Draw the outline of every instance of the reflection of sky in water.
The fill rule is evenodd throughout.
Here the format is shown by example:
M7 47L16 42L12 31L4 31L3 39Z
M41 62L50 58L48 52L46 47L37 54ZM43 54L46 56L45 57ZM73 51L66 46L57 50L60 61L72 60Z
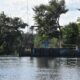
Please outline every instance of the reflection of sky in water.
M78 58L79 59L73 58L60 58L62 59L56 58L58 59L54 58L55 59L49 58L32 58L26 57L22 58L14 57L0 57L0 80L79 80L80 76L80 59Z

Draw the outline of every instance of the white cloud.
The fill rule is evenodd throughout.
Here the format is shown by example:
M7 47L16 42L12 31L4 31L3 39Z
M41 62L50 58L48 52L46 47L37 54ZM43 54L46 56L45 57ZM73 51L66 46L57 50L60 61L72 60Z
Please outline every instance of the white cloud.
M67 8L72 8L77 9L75 8L80 8L80 0L65 0Z
M66 14L62 14L60 20L60 24L63 25L69 24L71 22L76 22L77 18L80 17L80 11L76 10L79 8L80 8L80 0L65 0L66 2L66 8L70 9L69 10Z
M60 25L65 25L70 23L71 22L76 22L78 17L80 16L80 12L78 11L70 11L65 14L62 14L60 18Z

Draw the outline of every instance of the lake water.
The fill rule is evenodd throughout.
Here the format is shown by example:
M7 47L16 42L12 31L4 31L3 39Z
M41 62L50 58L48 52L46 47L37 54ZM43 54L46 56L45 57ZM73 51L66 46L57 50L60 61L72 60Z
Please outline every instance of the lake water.
M78 58L38 58L22 57L0 57L0 80L80 80L80 59Z

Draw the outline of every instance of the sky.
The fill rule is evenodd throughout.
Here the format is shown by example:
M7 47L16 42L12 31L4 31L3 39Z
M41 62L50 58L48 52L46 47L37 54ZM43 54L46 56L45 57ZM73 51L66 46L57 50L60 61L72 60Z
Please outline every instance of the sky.
M4 12L7 16L14 17L18 17L22 18L23 21L29 24L29 26L35 25L33 24L35 23L33 19L34 13L32 9L33 7L34 9L34 6L42 4L48 4L48 1L51 1L49 0L0 0L0 12L4 11ZM70 23L71 22L76 22L77 18L80 17L80 11L77 10L77 8L80 8L80 0L65 0L66 4L66 8L70 10L65 14L62 14L60 17L60 25L66 25ZM28 32L29 28L28 30L27 27L22 31L27 32Z

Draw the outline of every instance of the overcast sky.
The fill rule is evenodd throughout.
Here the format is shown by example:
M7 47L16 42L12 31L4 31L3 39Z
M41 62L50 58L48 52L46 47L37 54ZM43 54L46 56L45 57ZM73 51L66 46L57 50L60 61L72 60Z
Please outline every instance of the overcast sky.
M49 0L0 0L0 12L3 11L4 11L6 15L13 17L21 17L25 23L26 21L30 26L33 25L34 25L33 17L34 13L32 9L35 5L45 4L49 4L48 3ZM77 17L80 17L80 11L79 11L75 9L80 8L80 0L65 0L66 2L66 8L70 9L70 11L65 14L62 14L60 18L60 25L65 25L69 23L70 22L75 22L77 19ZM27 27L24 31L26 32L27 31Z

